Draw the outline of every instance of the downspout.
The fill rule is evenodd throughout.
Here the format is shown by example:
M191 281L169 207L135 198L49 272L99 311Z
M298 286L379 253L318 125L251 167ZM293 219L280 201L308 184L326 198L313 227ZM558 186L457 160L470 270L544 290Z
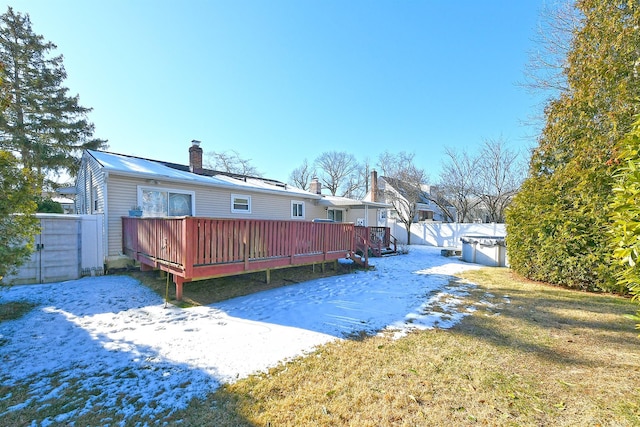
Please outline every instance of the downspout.
M109 243L109 232L108 209L107 198L108 194L107 186L109 174L108 171L103 171L103 243L104 259L103 261L106 265L106 260L109 255L108 241Z
M87 180L88 170L89 166L85 163L85 166L83 171L84 173L84 178L82 196L82 204L79 209L76 213L85 214L86 212L87 184Z
M365 204L365 217L364 226L367 227L369 226L368 217L368 206L369 205Z

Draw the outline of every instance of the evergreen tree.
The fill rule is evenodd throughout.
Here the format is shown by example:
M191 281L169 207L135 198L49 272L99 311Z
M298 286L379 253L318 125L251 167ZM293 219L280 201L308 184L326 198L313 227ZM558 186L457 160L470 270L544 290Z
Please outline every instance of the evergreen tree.
M564 71L567 79L567 89L545 109L546 123L531 159L529 176L507 212L507 240L510 263L515 270L529 278L585 289L616 289L615 268L609 244L610 238L606 232L613 182L611 161L616 143L631 129L634 115L640 110L637 100L640 96L640 28L640 9L635 1L597 0L580 0L575 3L582 20L572 39Z
M48 183L47 176L49 172L59 173L64 171L74 176L78 165L77 159L83 149L96 149L105 147L105 141L92 138L94 126L85 119L91 109L80 106L78 96L69 96L69 90L62 85L66 77L62 55L50 57L49 53L57 47L33 32L29 16L16 13L10 6L5 14L0 16L0 61L4 66L3 79L9 93L9 105L0 116L0 148L13 152L19 157L23 166L36 174L38 189L44 189Z
M38 222L34 215L36 208L33 191L33 174L27 168L20 168L18 160L13 154L5 150L0 150L0 279L10 273L18 266L28 259L33 249L33 237L38 231Z
M18 160L11 152L0 149L0 280L18 266L24 263L31 253L33 244L33 237L38 231L38 222L33 214L36 208L35 197L32 174L28 169L20 168ZM6 86L0 77L0 111L4 110L8 105L9 98ZM0 63L0 76L2 68Z

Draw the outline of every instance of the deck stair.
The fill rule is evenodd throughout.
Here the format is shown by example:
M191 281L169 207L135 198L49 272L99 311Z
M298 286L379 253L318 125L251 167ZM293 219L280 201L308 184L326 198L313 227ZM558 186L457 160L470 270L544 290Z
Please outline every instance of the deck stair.
M364 254L365 248L368 248L368 256L373 257L380 257L397 253L397 239L389 233L389 228L385 227L356 227L356 253Z

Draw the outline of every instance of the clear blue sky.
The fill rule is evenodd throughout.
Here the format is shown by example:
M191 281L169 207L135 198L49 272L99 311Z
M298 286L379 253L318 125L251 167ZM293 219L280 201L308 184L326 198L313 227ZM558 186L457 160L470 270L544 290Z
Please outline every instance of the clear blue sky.
M68 74L66 85L72 94L79 94L81 105L94 108L88 119L95 124L95 136L109 140L109 151L188 164L188 148L192 139L201 140L204 151L237 150L267 177L287 181L290 172L308 158L310 162L325 151L347 151L374 164L383 150L415 152L417 164L437 180L445 146L474 151L487 138L504 138L512 148L526 150L533 145L536 130L522 124L540 110L539 100L519 86L540 17L543 1L490 0L354 1L328 0L130 1L23 0L8 2L17 11L30 14L34 32L57 44Z

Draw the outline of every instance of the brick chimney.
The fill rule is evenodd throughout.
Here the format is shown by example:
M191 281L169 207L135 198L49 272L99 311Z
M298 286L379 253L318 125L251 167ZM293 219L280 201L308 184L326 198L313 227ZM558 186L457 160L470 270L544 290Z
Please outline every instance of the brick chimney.
M196 140L192 140L192 145L189 149L189 162L190 172L197 173L202 170L203 166L202 164L203 160L203 151L200 147L200 141Z
M317 177L314 177L311 182L310 185L310 190L308 190L312 193L320 195L321 193L322 186L320 182Z
M377 202L378 200L378 179L377 172L376 170L372 170L371 175L371 181L370 185L371 191L371 202Z

